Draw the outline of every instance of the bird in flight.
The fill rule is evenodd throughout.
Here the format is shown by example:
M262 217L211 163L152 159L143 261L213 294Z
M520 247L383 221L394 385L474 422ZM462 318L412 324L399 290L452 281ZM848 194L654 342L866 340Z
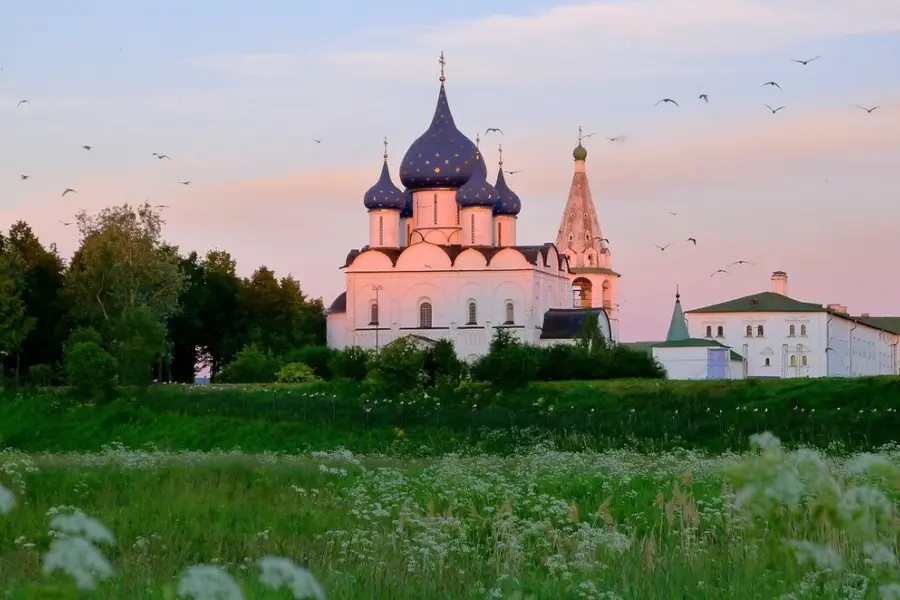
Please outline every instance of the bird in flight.
M678 107L680 107L680 106L675 100L668 98L663 98L654 105L654 107L657 106L662 103L671 103Z
M21 180L26 180L30 178L30 175L25 174L21 174L20 177Z
M855 105L859 108L865 111L870 114L875 110L881 106L875 106L871 108L867 108L863 106L857 105Z
M753 263L749 261L742 260L738 260L728 265L729 266L748 264L752 265Z
M810 62L811 62L821 57L817 56L816 57L806 60L791 59L792 63L793 62L799 63L805 66L806 65Z
M779 84L773 81L771 81L764 83L761 87L769 86L773 86L776 87L781 90L782 89Z
M93 147L89 145L83 145L82 148L87 151L91 151Z
M595 236L594 239L597 239L608 244L610 243L608 239L606 238L602 238L598 236Z
M191 184L191 181L189 180L185 181L179 181L178 183L183 185L187 185Z
M77 191L71 188L66 188L62 194L61 196L64 196L69 193L77 193Z
M712 277L719 273L721 273L728 274L728 272L726 270L722 269L718 269L709 276Z
M583 140L584 139L597 135L597 132L593 132L588 134L584 134L581 136Z
M311 140L318 144L320 144L324 141L321 139L315 139Z
M511 170L504 172L508 175L511 175L522 172L522 170Z
M498 132L502 135L503 133L501 129L496 127L491 127L486 129L485 134L486 135L491 132Z
M624 141L625 137L624 135L618 135L620 136L611 137L607 137L608 141L612 142L623 141Z
M25 104L30 104L30 101L26 99L23 99L17 103L17 107L22 105Z
M769 104L764 105L773 113L771 114L775 114L779 111L786 107L785 106L781 106L777 108L772 108Z
M155 206L156 208L165 209L163 208L168 208L171 206L163 204L160 204Z
M709 102L708 97L708 95L704 93L699 95L699 99L703 100L707 103Z
M679 213L676 211L668 211L670 215L675 216Z
M72 225L72 222L67 222L60 220L59 222L65 226L69 226Z
M691 237L690 237L686 239L688 240L686 241L692 242L695 246L697 245L697 241L695 238Z
M666 246L660 246L655 244L653 245L662 251L665 251L670 245L671 247L671 241L670 243L665 245Z
M164 158L167 159L171 160L169 156L165 154L153 153L153 156L155 156L160 160Z

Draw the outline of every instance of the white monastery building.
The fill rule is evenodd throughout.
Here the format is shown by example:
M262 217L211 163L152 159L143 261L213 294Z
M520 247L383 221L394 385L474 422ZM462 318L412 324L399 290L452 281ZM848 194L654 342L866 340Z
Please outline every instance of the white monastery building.
M900 374L900 317L875 317L867 313L851 316L845 306L838 304L820 304L798 301L788 296L788 275L783 271L776 271L771 276L772 290L684 312L677 292L674 312L666 340L659 342L635 342L627 345L651 352L667 371L669 379L716 379L826 377L855 377Z
M369 219L369 242L361 248L350 251L343 266L346 288L329 307L327 318L327 344L335 349L354 345L374 349L407 335L419 341L453 340L459 355L471 359L486 353L496 328L505 328L527 344L567 343L577 335L587 314L595 314L606 338L615 341L618 335L616 300L618 274L612 270L608 243L601 232L585 169L587 154L580 137L573 153L575 173L555 244L519 245L516 226L523 202L505 181L501 150L495 183L488 182L488 169L477 145L456 128L446 96L443 57L437 103L429 128L411 144L399 166L399 178L404 191L393 184L386 148L380 178L362 197Z

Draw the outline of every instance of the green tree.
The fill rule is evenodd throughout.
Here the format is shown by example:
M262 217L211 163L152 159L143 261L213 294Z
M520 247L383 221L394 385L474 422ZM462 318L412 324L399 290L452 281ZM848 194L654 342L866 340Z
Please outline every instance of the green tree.
M162 372L164 367L168 367L172 380L182 383L193 383L199 366L204 360L206 354L204 345L207 338L205 330L204 314L210 299L206 282L206 268L196 252L191 252L188 256L180 259L181 270L186 275L186 284L179 297L180 310L169 318L168 327L168 338L171 349L170 364L165 365L163 359L158 362L159 373L157 378L161 380L167 379Z
M202 263L203 273L203 305L201 318L202 330L200 338L202 342L202 359L209 368L211 381L216 381L223 368L232 359L245 344L246 336L240 335L239 322L241 315L240 296L242 288L242 280L236 276L236 263L226 251L214 250L207 253Z
M178 302L186 280L175 249L163 243L161 233L163 222L158 214L146 203L135 209L127 204L105 209L95 216L82 211L77 217L82 243L73 258L67 281L73 312L79 322L95 327L102 335L106 346L120 362L122 383L143 383L155 356L165 351L165 334L161 335L169 318L179 310ZM147 357L146 369L134 363Z
M15 364L15 376L17 384L20 371L20 360L22 343L34 326L36 320L27 314L27 309L22 295L25 284L24 266L16 251L10 247L6 247L4 251L0 253L0 352L6 357L13 357Z

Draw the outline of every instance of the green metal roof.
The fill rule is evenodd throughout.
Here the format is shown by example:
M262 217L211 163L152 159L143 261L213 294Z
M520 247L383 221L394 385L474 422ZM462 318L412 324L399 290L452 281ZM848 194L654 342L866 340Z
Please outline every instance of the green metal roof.
M900 334L900 317L871 317L855 316L850 318L872 327L897 334Z
M810 303L798 301L783 295L772 292L763 292L688 311L686 313L731 313L754 312L828 312L828 310L820 304Z
M613 275L617 277L621 277L622 275L610 269L602 267L574 267L570 268L569 272L573 274L600 274Z
M666 339L666 341L670 341L685 340L690 338L683 310L680 301L680 294L676 292L676 298L672 316Z

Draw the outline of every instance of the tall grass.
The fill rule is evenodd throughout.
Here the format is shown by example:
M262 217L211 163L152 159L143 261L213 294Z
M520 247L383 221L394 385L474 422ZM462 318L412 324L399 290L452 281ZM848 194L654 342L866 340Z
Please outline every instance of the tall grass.
M97 453L2 454L0 480L11 495L0 494L0 540L0 582L10 598L76 597L80 565L93 576L91 598L188 597L188 591L210 594L212 585L227 591L219 597L288 598L291 590L273 591L267 585L312 573L331 598L577 598L581 599L760 598L899 598L896 503L900 471L900 447L885 447L877 453L841 456L808 449L787 450L770 434L754 437L754 450L711 457L691 451L644 453L624 449L599 452L561 452L545 445L522 447L508 457L474 453L423 459L356 455L344 450L286 455L273 453L136 451L113 445ZM79 538L80 555L58 551L61 543ZM80 560L56 570L69 556Z

